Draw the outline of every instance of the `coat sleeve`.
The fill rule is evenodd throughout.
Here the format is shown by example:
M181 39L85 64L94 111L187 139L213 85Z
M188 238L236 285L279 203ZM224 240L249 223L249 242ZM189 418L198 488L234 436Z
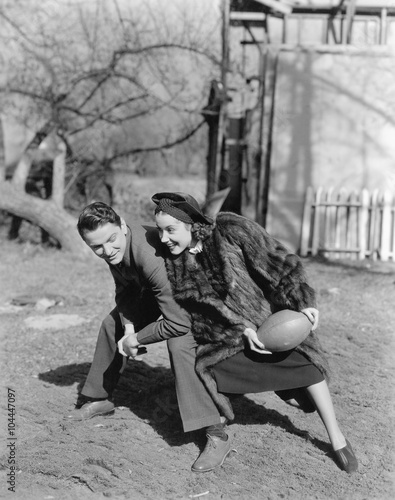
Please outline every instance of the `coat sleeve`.
M172 337L180 336L188 333L190 326L188 315L181 307L177 305L172 296L170 285L167 276L163 260L158 267L148 276L149 288L152 292L154 298L161 315L158 320L143 327L138 333L138 341L142 344L148 344L168 339Z
M141 283L143 289L148 291L155 304L150 311L147 309L146 302L139 302L144 310L143 315L147 319L155 308L160 314L159 319L143 326L138 332L138 341L142 344L148 344L187 334L190 328L190 322L187 313L177 304L173 298L170 284L168 279L164 260L157 249L160 244L156 228L151 228L145 235L146 240L143 245L138 245L133 249L133 253L138 274L139 274ZM138 311L140 316L142 311Z
M226 230L222 230L222 236L228 239L230 243L237 244L242 250L248 273L261 289L271 306L273 312L285 309L299 311L307 307L315 307L316 303L314 290L309 286L303 264L298 256L288 251L286 247L267 233L265 229L255 222L245 218L240 217Z

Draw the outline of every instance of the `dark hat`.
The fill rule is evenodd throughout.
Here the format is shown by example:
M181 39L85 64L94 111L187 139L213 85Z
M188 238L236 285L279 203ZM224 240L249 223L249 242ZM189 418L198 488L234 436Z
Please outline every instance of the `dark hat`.
M157 211L161 210L178 219L188 223L200 222L206 224L213 224L213 219L204 215L197 201L189 194L178 192L168 193L170 192L156 193L152 198L153 202L158 205L156 212Z

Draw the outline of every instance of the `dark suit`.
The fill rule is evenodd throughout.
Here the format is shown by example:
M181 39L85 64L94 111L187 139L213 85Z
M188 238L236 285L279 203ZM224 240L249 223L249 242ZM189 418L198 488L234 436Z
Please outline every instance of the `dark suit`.
M153 227L128 224L126 252L120 265L108 265L115 281L115 298L116 306L104 320L101 326L93 360L82 394L94 398L102 398L111 397L119 378L126 359L117 351L117 342L124 334L123 325L125 321L134 323L140 344L149 344L164 340L168 341L169 356L176 381L176 390L181 417L185 431L190 431L218 423L220 419L218 411L195 371L195 358L196 344L189 330L189 321L187 315L173 300L164 262L161 252L161 246L157 229Z

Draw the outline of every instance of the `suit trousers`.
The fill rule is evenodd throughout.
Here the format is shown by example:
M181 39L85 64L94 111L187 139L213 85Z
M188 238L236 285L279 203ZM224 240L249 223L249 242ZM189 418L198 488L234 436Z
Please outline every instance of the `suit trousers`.
M180 413L185 433L219 423L220 415L216 406L195 371L196 343L192 335L189 333L182 336L170 338L167 342L171 367L175 378L175 386ZM120 354L117 348L117 343L124 335L123 326L116 308L103 320L100 330L92 363L85 384L80 394L93 398L106 398L111 397L127 361L125 357Z

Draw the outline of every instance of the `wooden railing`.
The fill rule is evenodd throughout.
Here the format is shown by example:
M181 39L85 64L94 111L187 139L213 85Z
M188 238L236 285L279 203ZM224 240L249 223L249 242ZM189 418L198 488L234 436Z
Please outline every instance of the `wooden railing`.
M342 189L336 192L332 189L325 190L321 187L314 191L310 186L306 193L302 225L300 251L301 256L315 255L320 254L330 258L348 258L361 260L367 258L385 261L391 260L395 261L395 194L389 191L381 192L377 190L370 192L365 189L359 192L347 192Z

